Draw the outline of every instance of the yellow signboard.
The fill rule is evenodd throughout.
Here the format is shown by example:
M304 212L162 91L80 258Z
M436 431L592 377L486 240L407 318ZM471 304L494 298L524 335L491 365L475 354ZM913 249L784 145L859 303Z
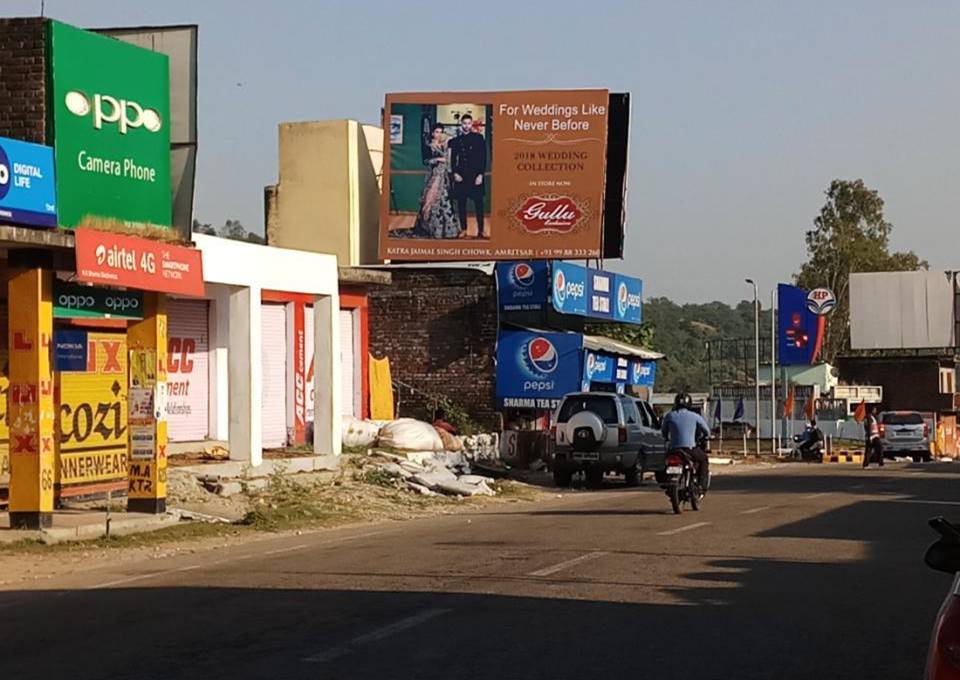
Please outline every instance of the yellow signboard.
M126 478L128 453L127 384L128 353L125 333L94 333L88 333L88 355L87 370L83 372L59 372L60 399L59 406L59 459L57 469L57 482L64 485L122 479Z

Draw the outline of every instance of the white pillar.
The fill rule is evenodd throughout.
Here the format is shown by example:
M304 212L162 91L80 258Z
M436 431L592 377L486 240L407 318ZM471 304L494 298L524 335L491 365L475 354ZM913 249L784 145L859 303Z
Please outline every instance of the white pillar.
M229 338L228 361L230 377L229 384L229 450L231 459L245 462L257 467L262 461L262 353L261 290L257 287L232 287L229 296Z
M314 331L315 336L314 377L315 382L314 423L314 453L340 455L342 450L341 429L341 378L339 316L339 303L338 298L331 296L316 297L314 305Z
M223 441L228 440L229 424L229 374L228 357L230 289L224 285L208 284L208 289L212 294L210 309L208 346L209 350L209 437L214 440Z

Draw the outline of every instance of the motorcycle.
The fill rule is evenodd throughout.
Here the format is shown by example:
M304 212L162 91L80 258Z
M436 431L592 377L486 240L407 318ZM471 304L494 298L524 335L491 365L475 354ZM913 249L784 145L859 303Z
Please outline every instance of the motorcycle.
M688 503L693 511L699 511L707 489L701 487L695 463L691 457L681 450L672 450L667 453L665 461L666 465L664 472L656 474L659 484L670 500L674 514L681 514L684 505ZM707 440L702 439L697 441L697 446L703 451L708 452ZM709 472L707 485L709 488Z

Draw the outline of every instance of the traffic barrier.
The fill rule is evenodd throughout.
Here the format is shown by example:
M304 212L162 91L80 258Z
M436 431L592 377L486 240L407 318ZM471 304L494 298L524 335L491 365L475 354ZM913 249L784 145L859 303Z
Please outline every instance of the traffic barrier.
M840 450L840 451L824 454L822 461L824 463L845 463L862 464L864 455L862 451L856 451Z

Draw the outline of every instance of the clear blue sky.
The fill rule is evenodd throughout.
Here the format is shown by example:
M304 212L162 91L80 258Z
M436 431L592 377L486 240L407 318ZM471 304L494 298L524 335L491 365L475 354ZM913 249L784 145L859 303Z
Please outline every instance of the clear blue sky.
M196 218L220 224L229 216L262 231L262 187L276 180L277 122L348 117L375 124L386 91L449 89L510 89L595 86L633 93L633 107L626 261L609 263L609 268L643 276L646 295L666 295L681 301L738 300L749 294L743 276L754 276L766 291L795 271L805 255L803 236L823 201L823 192L832 178L862 178L885 198L897 248L913 248L936 268L960 267L953 240L960 212L960 90L955 79L960 56L960 3L936 1L892 2L610 2L606 0L537 2L490 0L480 3L315 1L231 2L224 0L103 1L46 0L46 14L85 27L197 22L200 26L200 128ZM3 0L4 15L37 15L41 0Z

